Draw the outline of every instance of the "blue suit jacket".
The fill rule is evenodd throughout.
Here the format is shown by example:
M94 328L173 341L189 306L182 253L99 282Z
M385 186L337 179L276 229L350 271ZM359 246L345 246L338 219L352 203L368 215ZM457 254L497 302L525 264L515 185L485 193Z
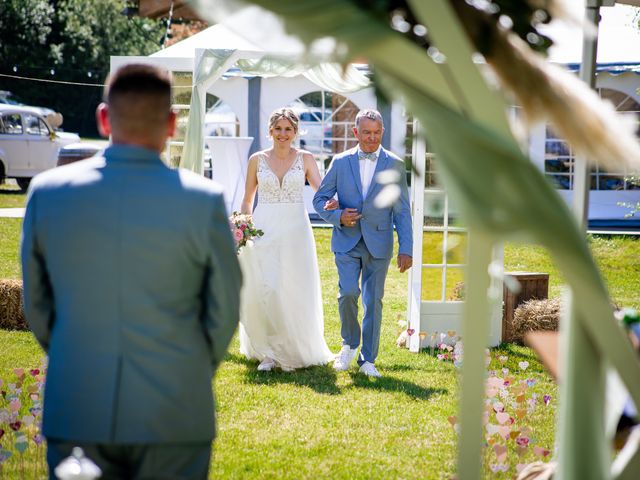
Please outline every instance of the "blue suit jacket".
M26 318L33 332L50 357L46 381L43 430L47 437L72 441L119 444L199 442L210 441L214 435L214 403L211 379L224 354L237 325L241 276L220 187L193 172L168 169L154 152L137 147L111 146L104 155L50 170L32 179L24 221L21 250Z
M362 188L357 151L357 147L335 156L330 167L313 199L314 208L323 219L334 226L331 245L332 251L338 253L348 252L363 238L370 253L376 258L391 258L393 251L393 226L397 230L400 254L412 255L412 225L406 176L404 163L395 155L383 148L381 149L373 179L366 197L362 198ZM400 197L391 207L379 208L374 206L374 199L384 186L376 181L376 173L394 168L399 174ZM362 218L358 221L355 227L345 227L340 224L340 217L344 208L355 208L362 214ZM332 211L324 211L324 203L338 193L339 209Z

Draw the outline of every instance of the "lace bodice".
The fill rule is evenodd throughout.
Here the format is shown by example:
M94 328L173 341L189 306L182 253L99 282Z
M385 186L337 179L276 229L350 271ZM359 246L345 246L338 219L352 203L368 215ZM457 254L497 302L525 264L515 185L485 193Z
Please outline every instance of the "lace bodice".
M303 158L301 153L298 154L292 165L284 175L281 186L278 178L268 165L266 153L259 156L257 168L257 172L259 199L259 203L303 203L303 190L305 182L305 175Z

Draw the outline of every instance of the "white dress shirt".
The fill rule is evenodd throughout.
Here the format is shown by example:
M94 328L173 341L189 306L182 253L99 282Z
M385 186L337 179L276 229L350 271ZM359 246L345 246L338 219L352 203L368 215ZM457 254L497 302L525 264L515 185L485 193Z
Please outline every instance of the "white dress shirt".
M377 150L374 152L376 156L376 160L375 161L359 158L359 166L362 188L363 198L365 198L373 180L373 176L375 171L381 150L381 146L379 146ZM358 145L357 151L358 156L362 150Z

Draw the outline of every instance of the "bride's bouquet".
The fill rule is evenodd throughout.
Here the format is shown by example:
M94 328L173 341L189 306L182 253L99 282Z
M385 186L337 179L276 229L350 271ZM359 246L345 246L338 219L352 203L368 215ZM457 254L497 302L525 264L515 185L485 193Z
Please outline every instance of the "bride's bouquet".
M234 211L232 215L229 218L230 226L233 238L235 240L237 252L239 252L241 248L254 239L265 234L262 230L255 228L252 221L252 216L249 214L244 214Z

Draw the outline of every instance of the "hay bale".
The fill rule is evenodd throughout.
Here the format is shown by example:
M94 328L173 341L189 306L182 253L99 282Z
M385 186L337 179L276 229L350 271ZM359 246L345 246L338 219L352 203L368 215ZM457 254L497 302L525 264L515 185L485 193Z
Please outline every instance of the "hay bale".
M450 301L465 301L465 296L466 290L465 283L462 281L456 283L450 295L447 300Z
M22 284L22 280L4 279L0 279L0 328L12 330L29 330L24 316L23 305Z
M512 341L519 344L523 344L523 338L525 333L531 331L557 331L560 317L561 303L559 298L535 300L526 301L517 307L514 313Z

